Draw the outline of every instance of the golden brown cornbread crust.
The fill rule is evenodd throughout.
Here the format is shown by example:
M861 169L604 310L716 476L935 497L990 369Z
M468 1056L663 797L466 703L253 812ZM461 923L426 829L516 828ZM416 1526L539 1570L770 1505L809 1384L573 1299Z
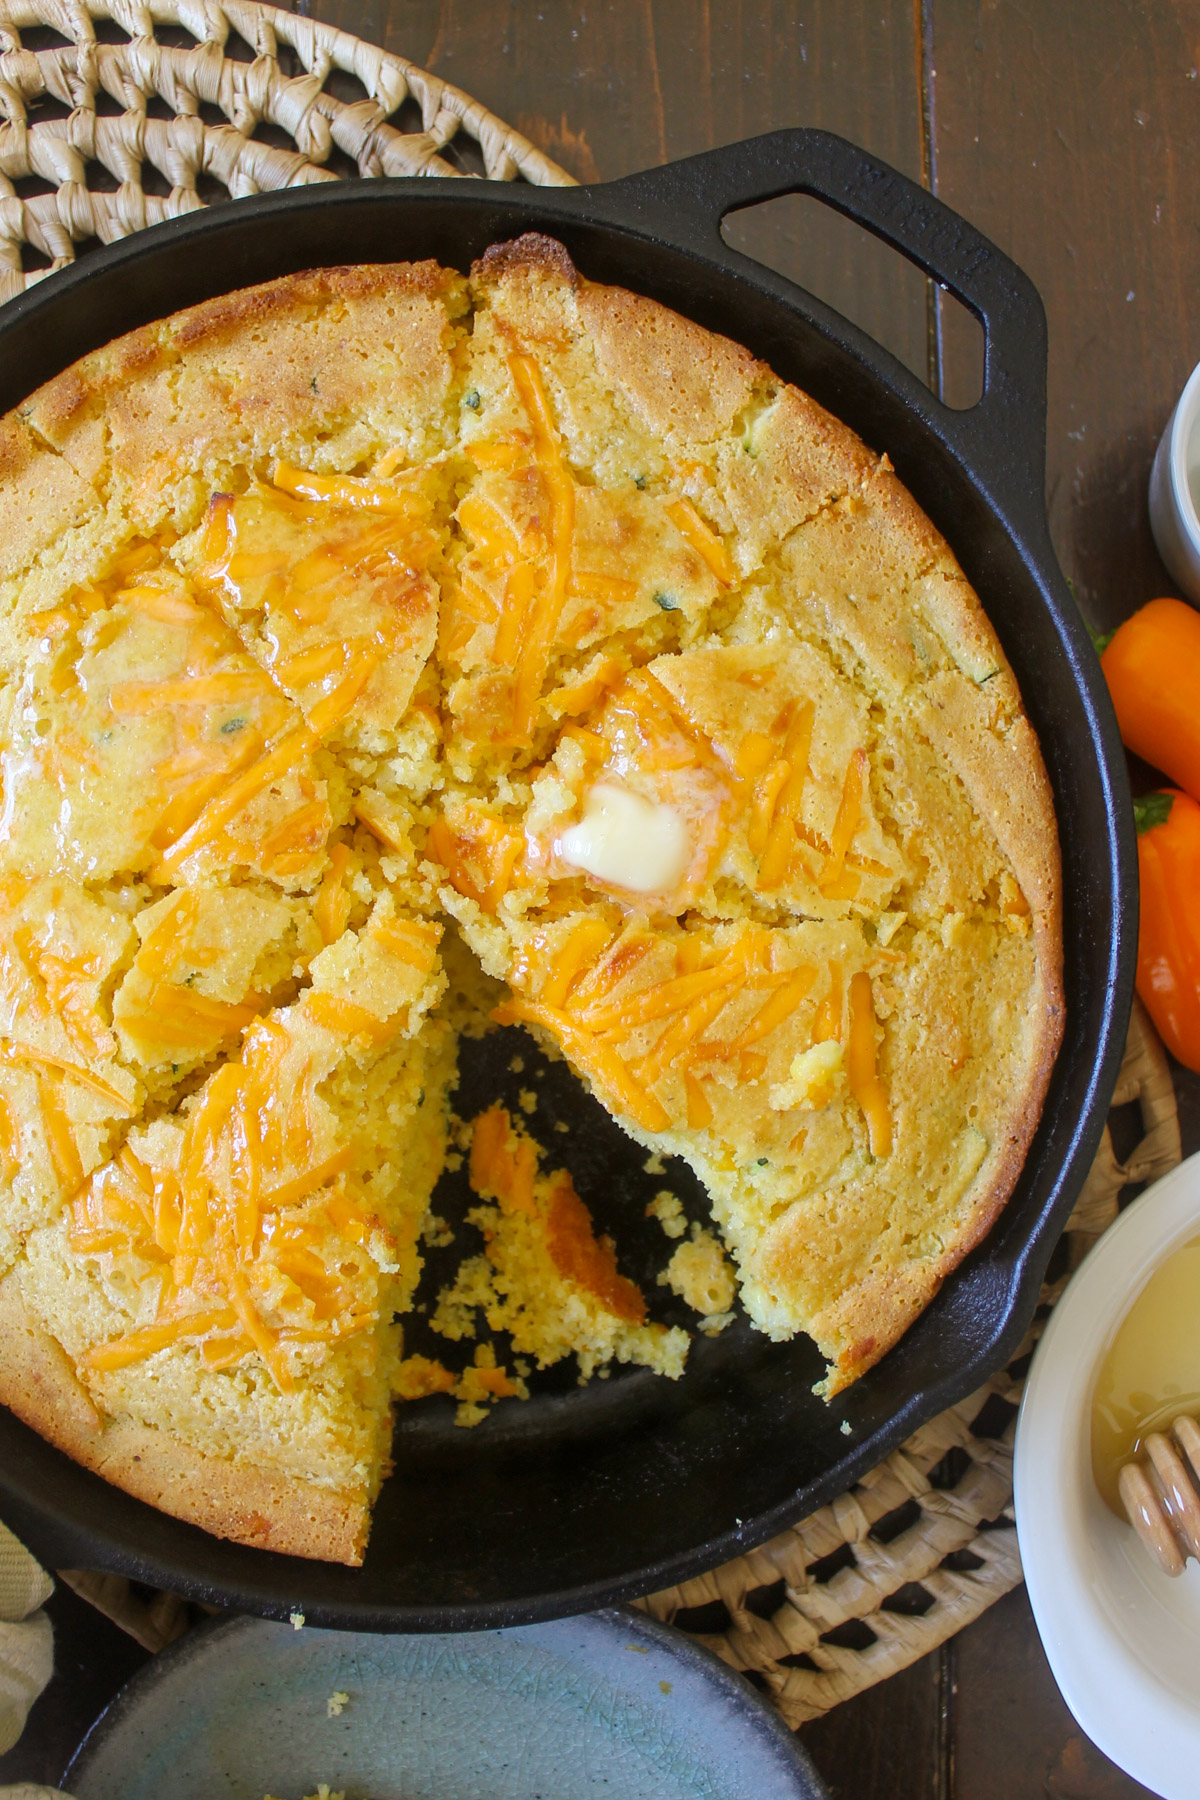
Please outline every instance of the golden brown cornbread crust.
M360 1499L201 1452L161 1430L99 1415L61 1347L24 1303L14 1276L0 1281L0 1338L6 1350L0 1365L0 1400L26 1424L71 1458L136 1498L219 1537L285 1554L358 1566L363 1561L370 1511Z
M610 417L628 434L630 471L649 444L660 458L627 501L647 509L675 493L678 469L716 469L715 479L689 475L686 492L736 565L736 578L715 582L685 544L675 562L693 565L685 606L622 621L607 640L665 672L708 642L739 653L762 625L827 656L831 681L869 695L874 718L887 710L953 777L1028 908L1032 963L1022 998L1029 1032L1008 1090L1003 1122L936 1251L850 1279L823 1309L811 1304L812 1195L776 1189L736 1244L752 1316L777 1337L791 1334L801 1313L832 1363L827 1391L834 1394L879 1359L988 1229L1011 1191L1036 1126L1062 1031L1060 868L1049 783L1009 665L950 549L881 457L806 395L781 383L748 352L642 297L584 281L559 244L531 236L488 252L467 282L432 263L314 271L220 298L141 329L77 363L0 423L0 611L20 617L46 607L135 534L194 530L207 499L242 468L263 479L271 460L360 474L399 436L419 446L411 458L468 455L472 441L525 429L507 362L525 355L538 364L574 466L610 455L584 499L628 489L603 441ZM0 1400L69 1454L135 1495L221 1535L301 1555L360 1562L371 1497L212 1454L148 1425L96 1414L66 1355L24 1301L13 1274L0 1283ZM465 768L485 769L474 791L509 829L527 829L539 806L528 765L555 752L545 713L528 745L481 746L471 734L495 696L441 649L420 678L422 705L439 709L445 759L436 776L407 800L415 858L391 881L398 909L452 912L483 965L536 1008L512 971L547 920L613 912L611 890L579 894L577 912L520 872L490 910L448 872L430 825L470 794ZM675 1098L668 1127L648 1128L585 1063L580 1071L623 1124L650 1145L693 1157L728 1235L760 1202ZM811 914L788 897L758 895L746 916L767 930L812 918L851 928L859 915L837 900ZM550 659L546 692L586 674L593 649L585 640ZM715 886L691 900L688 930L720 927L728 912ZM571 373L587 366L604 401L572 411ZM735 1160L758 1164L760 1121L732 1138ZM471 381L483 392L482 411L459 412ZM787 1077L782 1048L758 1088ZM7 1266L0 1214L0 1276Z
M329 269L304 273L211 300L133 332L70 366L0 423L0 579L29 566L66 531L79 526L120 482L130 525L151 530L164 511L160 491L138 492L138 483L152 477L166 450L185 450L194 471L206 473L214 454L228 466L240 449L249 461L286 450L289 441L370 412L373 388L369 355L376 334L389 330L404 354L401 381L415 392L445 390L453 318L466 310L465 283L455 273L428 262ZM182 417L175 410L170 379L186 363L198 372ZM307 356L300 346L307 330L316 341Z

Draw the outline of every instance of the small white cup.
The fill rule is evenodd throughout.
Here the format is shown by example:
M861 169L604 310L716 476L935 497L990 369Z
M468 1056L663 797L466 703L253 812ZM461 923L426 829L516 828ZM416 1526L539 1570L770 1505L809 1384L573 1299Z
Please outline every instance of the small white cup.
M1155 541L1164 563L1188 599L1200 606L1200 514L1197 509L1196 494L1200 492L1200 364L1188 379L1160 441L1152 468L1149 487L1150 520Z
M1172 1171L1125 1210L1092 1249L1052 1313L1027 1380L1016 1436L1014 1494L1018 1537L1028 1593L1046 1654L1061 1691L1081 1727L1110 1759L1164 1800L1200 1800L1200 1565L1191 1560L1176 1581L1164 1575L1130 1526L1110 1512L1096 1488L1091 1467L1091 1403L1098 1371L1116 1330L1146 1281L1173 1251L1200 1234L1200 1154Z

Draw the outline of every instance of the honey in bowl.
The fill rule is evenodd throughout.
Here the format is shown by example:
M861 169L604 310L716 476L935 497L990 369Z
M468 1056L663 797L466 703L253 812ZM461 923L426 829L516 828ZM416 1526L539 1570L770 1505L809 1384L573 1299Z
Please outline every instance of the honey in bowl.
M1152 1275L1123 1320L1104 1359L1095 1386L1092 1408L1092 1462L1096 1483L1109 1508L1122 1520L1127 1516L1118 1493L1118 1479L1123 1465L1144 1455L1145 1438L1154 1432L1168 1432L1179 1413L1200 1414L1200 1240L1198 1236L1172 1254Z

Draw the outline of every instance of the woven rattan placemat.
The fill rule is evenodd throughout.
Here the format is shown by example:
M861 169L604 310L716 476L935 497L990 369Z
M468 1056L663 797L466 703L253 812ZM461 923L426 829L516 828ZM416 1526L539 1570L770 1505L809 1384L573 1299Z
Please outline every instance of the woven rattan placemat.
M323 23L250 0L0 0L0 300L10 298L50 271L70 264L89 239L107 243L210 202L350 176L485 176L567 186L573 179L521 135L463 92L398 56Z
M0 0L0 301L72 262L89 241L108 242L215 201L345 176L471 176L567 186L573 179L526 139L466 94L402 58L322 23L249 0ZM1011 1508L1011 1433L1028 1357L1047 1312L1093 1240L1115 1217L1123 1188L1155 1178L1180 1160L1180 1138L1172 1083L1162 1048L1137 1008L1114 1106L1138 1105L1143 1133L1133 1153L1119 1161L1108 1127L1087 1185L1067 1228L1062 1268L1043 1292L1038 1318L1018 1357L978 1392L925 1426L847 1494L749 1555L642 1602L654 1615L684 1628L769 1689L789 1724L797 1725L906 1666L953 1635L1021 1579ZM62 1578L153 1651L186 1629L188 1609L167 1593L143 1600L120 1577L71 1571Z

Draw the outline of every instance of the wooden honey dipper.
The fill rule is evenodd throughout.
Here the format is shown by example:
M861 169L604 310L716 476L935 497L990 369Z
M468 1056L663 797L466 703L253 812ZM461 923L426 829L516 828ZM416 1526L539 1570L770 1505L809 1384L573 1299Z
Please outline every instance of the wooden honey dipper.
M1176 1578L1183 1573L1188 1555L1200 1559L1200 1425L1192 1415L1181 1414L1172 1422L1171 1435L1153 1432L1143 1441L1149 1467L1135 1460L1125 1464L1120 1471L1117 1488L1129 1522L1165 1573Z

